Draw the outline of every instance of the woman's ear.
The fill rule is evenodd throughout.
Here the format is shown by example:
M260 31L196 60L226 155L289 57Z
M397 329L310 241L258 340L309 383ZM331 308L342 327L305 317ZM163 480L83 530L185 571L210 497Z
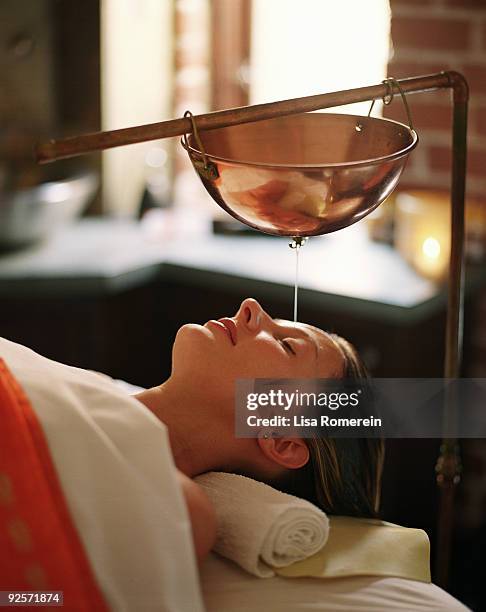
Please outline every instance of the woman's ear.
M261 450L266 457L281 466L290 469L297 469L302 467L307 464L310 456L308 446L302 438L282 437L259 437L257 441Z

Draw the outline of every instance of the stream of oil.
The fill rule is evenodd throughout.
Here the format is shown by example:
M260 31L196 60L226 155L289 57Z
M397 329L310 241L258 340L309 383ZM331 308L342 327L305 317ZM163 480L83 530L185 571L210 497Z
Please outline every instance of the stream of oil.
M296 245L294 249L295 251L295 268L294 291L294 309L293 313L294 323L297 323L298 319L298 300L299 278L299 257L300 245Z
M299 256L300 250L307 240L307 238L293 238L289 245L295 252L295 267L294 290L294 302L293 317L294 323L298 323L298 303L299 281L299 269L300 261Z

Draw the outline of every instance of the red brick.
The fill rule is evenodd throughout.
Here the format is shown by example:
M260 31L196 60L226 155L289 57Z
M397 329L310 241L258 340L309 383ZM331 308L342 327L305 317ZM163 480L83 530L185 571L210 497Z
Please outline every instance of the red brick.
M468 151L468 174L473 175L479 178L486 178L486 150L472 149L470 148Z
M442 147L438 146L430 146L428 150L429 166L430 164L431 169L436 170L442 171L446 170L450 170L451 164L451 151L450 147L446 146Z
M387 71L389 76L392 76L396 78L403 78L411 76L417 76L437 73L450 68L457 67L444 62L439 63L431 62L423 62L420 57L421 52L417 50L417 61L403 60L402 62L398 49L396 56L397 59L389 62Z
M411 164L410 159L401 176L398 189L401 191L405 191L410 190L419 189L424 186L419 182L414 179L414 171Z
M422 103L418 104L411 102L409 103L414 126L420 134L420 130L426 129L431 130L440 130L449 131L451 124L451 110L450 106L432 103ZM406 123L406 114L398 98L389 106L384 109L385 116L398 121Z
M406 8L411 5L424 6L429 6L437 4L438 0L390 0L390 4L392 12L398 8Z
M477 134L481 136L486 136L486 107L483 106L473 110L474 115L473 119L476 129Z
M468 170L468 176L474 176L478 178L486 178L486 150L480 150L469 147L468 152L467 166ZM449 147L429 146L428 153L430 167L434 170L450 170L451 164L451 151Z
M390 119L404 123L407 120L405 108L404 110L402 103L401 105L398 100L395 99L392 104L388 106L384 106L383 111L383 116Z
M198 45L191 46L189 45L177 49L175 62L176 64L176 69L179 68L185 67L189 65L207 65L207 58L204 50Z
M484 5L484 0L442 0L444 6L447 7L458 8L471 9L475 9L484 10L485 6Z
M452 114L452 110L450 105L446 105L431 103L423 103L425 104L414 105L412 112L412 117L415 125L419 128L449 131L451 126Z
M463 66L461 71L467 80L470 88L471 95L482 93L486 93L486 63L482 64L476 63L475 65L474 63L463 65Z
M392 40L396 48L410 48L460 51L468 48L470 32L470 25L467 20L461 19L420 18L398 17L392 17Z

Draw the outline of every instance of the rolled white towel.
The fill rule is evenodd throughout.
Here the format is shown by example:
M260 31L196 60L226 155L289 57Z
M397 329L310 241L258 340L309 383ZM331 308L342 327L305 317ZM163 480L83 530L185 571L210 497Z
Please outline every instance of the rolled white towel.
M319 509L308 501L283 493L265 484L240 475L218 472L210 472L197 477L195 481L203 488L214 505L218 521L216 541L214 550L223 556L234 561L249 573L259 577L270 577L276 574L271 567L283 567L304 559L318 552L327 542L329 531L329 522L327 516Z

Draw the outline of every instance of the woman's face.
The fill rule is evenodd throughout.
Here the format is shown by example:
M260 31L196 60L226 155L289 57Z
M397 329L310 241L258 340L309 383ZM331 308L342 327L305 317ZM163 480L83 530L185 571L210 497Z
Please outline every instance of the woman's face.
M344 357L340 349L331 337L320 329L304 324L271 318L255 299L246 298L234 317L208 321L205 325L188 324L180 328L175 340L173 356L173 376L198 385L200 390L215 394L218 398L232 400L234 392L234 381L239 378L335 378L344 376Z

